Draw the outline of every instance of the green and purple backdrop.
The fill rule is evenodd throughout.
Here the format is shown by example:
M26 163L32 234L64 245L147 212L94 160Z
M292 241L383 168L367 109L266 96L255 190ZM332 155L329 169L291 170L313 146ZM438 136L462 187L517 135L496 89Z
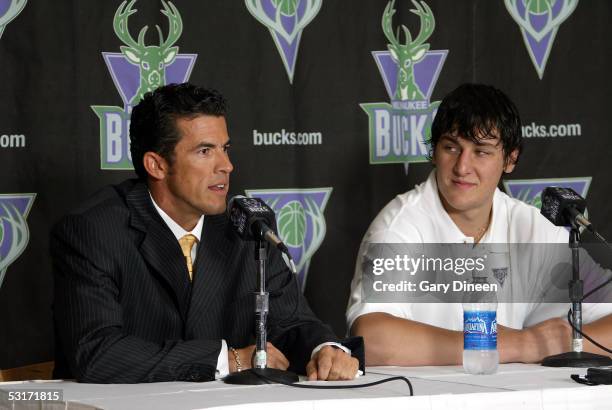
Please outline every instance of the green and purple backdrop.
M103 186L134 176L128 146L129 112L145 91L164 83L188 81L222 90L230 102L228 122L233 145L231 157L235 166L230 193L263 197L277 213L279 231L295 257L303 290L315 312L340 335L346 332L344 315L358 244L375 214L396 195L423 181L431 169L424 143L441 97L463 82L489 83L505 91L518 105L524 124L525 148L517 169L499 185L511 195L538 206L542 188L548 185L569 185L588 199L590 216L605 236L612 238L611 199L612 110L608 104L612 94L611 0L395 0L176 0L165 2L161 0L0 0L0 347L0 369L53 359L51 262L48 253L50 228L60 217Z

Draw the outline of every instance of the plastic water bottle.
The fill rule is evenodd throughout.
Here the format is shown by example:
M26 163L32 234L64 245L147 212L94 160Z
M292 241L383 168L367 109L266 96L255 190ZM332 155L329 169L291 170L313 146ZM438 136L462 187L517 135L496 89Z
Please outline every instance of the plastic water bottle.
M466 293L463 304L464 324L464 341L463 364L464 370L470 374L491 374L496 372L499 364L499 356L497 348L497 298L495 292L489 291L474 291ZM479 284L488 286L487 276L473 276L473 285Z

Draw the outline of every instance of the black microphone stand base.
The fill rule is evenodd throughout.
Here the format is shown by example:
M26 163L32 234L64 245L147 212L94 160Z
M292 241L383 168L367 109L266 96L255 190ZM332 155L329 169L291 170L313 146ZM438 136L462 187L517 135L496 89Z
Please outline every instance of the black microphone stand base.
M294 383L299 381L298 377L295 373L288 371L271 368L251 368L238 372L231 373L224 378L223 379L224 382L229 384L250 385L268 384L277 383Z
M541 364L542 366L551 367L572 367L581 368L605 366L612 366L612 359L607 356L585 352L567 352L564 353L546 357Z

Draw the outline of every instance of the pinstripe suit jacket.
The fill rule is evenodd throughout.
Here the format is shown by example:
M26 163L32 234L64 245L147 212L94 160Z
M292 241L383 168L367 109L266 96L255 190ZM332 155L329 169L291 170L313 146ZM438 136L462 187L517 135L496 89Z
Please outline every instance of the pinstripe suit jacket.
M54 313L56 334L56 362L55 377L67 378L74 377L81 382L104 383L130 383L181 380L202 381L214 379L222 337L231 346L242 347L253 343L254 311L253 291L256 287L254 245L240 240L229 231L226 215L206 216L194 266L194 280L190 283L185 262L177 240L154 208L145 183L129 180L119 185L105 188L79 209L62 219L52 230L51 245L55 283ZM286 268L277 251L269 251L267 284L270 295L270 312L268 320L268 339L285 354L291 364L290 370L302 373L313 348L324 341L337 341L337 336L314 316L298 288L296 280ZM360 359L363 368L363 348L360 340L351 340L346 343Z

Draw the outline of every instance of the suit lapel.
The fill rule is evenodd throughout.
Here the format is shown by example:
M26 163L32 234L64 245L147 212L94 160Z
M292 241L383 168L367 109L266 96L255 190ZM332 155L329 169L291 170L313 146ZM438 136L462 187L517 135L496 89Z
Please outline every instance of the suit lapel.
M209 318L222 314L223 304L215 300L222 296L231 280L231 275L228 270L233 243L226 235L226 215L216 215L214 216L205 216L201 237L194 266L194 274L192 296L189 311L189 320L201 320L202 315Z
M187 268L178 242L170 230L163 221L153 206L148 189L144 183L138 183L127 193L126 198L131 217L130 223L132 227L144 233L144 238L140 246L141 255L152 270L167 286L170 290L183 319L186 320L190 290Z

